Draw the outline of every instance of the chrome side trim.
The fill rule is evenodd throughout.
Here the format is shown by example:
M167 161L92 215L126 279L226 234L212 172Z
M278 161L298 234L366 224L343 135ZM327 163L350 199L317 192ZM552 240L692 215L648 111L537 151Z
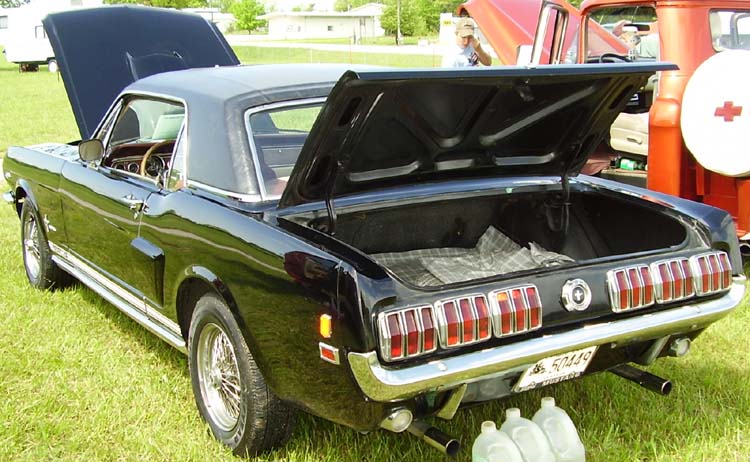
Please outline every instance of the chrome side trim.
M475 382L513 368L529 367L544 358L591 346L647 340L674 334L691 332L705 327L727 315L740 303L745 291L745 276L738 276L733 279L731 289L719 299L685 305L677 308L616 321L586 325L581 328L562 333L549 335L509 345L487 349L401 369L388 369L379 363L376 351L364 353L349 352L348 359L355 379L366 396L375 401L385 402L406 399L427 391L452 389L464 383Z
M262 199L260 194L246 194L229 191L214 187L188 178L187 183L188 186L192 186L196 188L204 190L211 193L216 194L243 202L251 203L260 202Z
M95 270L78 258L51 242L49 246L53 253L52 259L56 264L79 280L132 319L163 340L173 347L186 354L187 350L179 325L151 307L147 312L146 304Z

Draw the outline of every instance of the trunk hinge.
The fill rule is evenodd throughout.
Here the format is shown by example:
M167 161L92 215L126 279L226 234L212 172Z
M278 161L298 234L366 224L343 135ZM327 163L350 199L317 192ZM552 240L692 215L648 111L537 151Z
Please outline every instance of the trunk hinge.
M335 232L337 217L335 207L333 200L333 195L336 188L337 178L338 180L339 165L337 165L332 174L325 196L325 201L328 218L328 229L327 231L329 235L334 236Z
M561 222L561 230L563 235L567 235L569 223L570 195L569 175L566 170L562 177L562 181L563 195L562 199Z

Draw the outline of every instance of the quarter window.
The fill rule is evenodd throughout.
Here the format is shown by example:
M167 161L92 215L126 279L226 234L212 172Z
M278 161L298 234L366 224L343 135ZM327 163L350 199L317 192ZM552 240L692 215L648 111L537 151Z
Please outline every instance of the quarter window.
M276 199L280 197L306 139L320 111L321 104L286 107L249 114L246 121L253 145L258 176L263 186L263 191L266 199Z

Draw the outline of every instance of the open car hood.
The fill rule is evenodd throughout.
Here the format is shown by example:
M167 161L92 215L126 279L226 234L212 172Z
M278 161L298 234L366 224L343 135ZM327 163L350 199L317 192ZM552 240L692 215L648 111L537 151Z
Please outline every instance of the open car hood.
M53 49L81 135L85 139L90 138L101 119L117 95L129 84L146 76L163 72L199 67L209 67L217 65L236 65L240 62L221 33L212 23L199 16L172 10L134 6L112 6L90 9L79 9L49 14L43 23Z
M304 145L279 204L285 207L391 186L461 178L534 175L576 175L632 95L655 71L677 69L675 65L663 63L630 63L546 66L535 68L507 67L470 69L350 71L343 75L330 94Z

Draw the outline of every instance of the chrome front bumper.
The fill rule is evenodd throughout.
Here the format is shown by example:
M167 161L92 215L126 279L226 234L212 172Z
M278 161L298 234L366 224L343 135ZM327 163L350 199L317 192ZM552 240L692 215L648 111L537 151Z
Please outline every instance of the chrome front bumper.
M617 321L587 325L568 332L549 335L509 345L487 349L401 369L390 369L381 365L375 351L364 353L349 352L348 360L356 381L366 396L373 400L383 402L407 399L424 392L451 389L461 384L479 381L513 369L529 367L544 358L591 346L614 343L625 344L676 334L691 332L705 327L727 315L740 303L745 291L745 276L739 276L734 278L728 293L717 299L686 305L676 308Z

